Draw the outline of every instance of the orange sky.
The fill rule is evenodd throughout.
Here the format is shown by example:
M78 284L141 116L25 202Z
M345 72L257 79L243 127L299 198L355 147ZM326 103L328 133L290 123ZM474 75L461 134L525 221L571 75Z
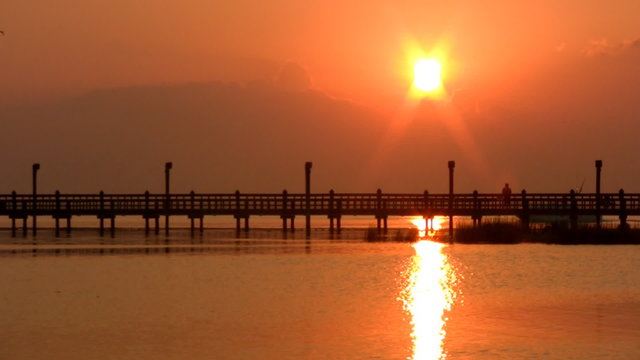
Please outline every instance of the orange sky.
M427 2L423 1L338 1L304 2L292 0L264 2L260 1L149 1L28 1L6 0L0 9L0 27L7 33L0 43L0 70L2 103L57 94L70 94L97 88L169 82L221 80L243 80L269 76L269 63L279 64L286 60L296 61L308 69L316 87L331 94L364 102L381 101L386 106L392 106L408 83L398 75L403 71L407 41L415 41L426 49L441 43L446 45L460 71L454 80L456 84L494 88L506 83L515 76L535 75L539 68L567 57L579 56L594 41L607 41L612 44L638 38L635 0L600 2L573 1L569 2L541 1L531 3L496 1Z
M534 170L503 154L514 146L527 143L529 151L518 153L523 158L539 156L558 170L572 164L559 188L564 189L590 175L593 160L600 156L620 169L614 186L624 186L629 164L638 164L629 154L635 139L600 141L601 121L618 121L616 128L633 127L640 111L637 104L640 48L636 0L540 2L480 1L435 2L419 1L335 1L307 2L295 0L253 1L155 1L5 0L0 6L0 64L0 107L60 101L96 90L140 86L210 82L247 84L275 81L287 61L306 71L314 90L329 96L337 104L345 100L370 111L388 136L370 149L370 156L408 159L396 166L408 166L426 155L407 145L418 130L438 127L449 136L441 140L435 161L453 158L463 162L480 185L492 190L506 179L527 187L537 184ZM456 98L449 104L408 104L406 96L409 85L407 55L412 43L427 51L441 49L447 56L445 85ZM381 174L372 184L364 180L390 165L375 158L361 161L361 180L348 186L402 186L401 182ZM36 147L10 158L18 167L18 162L38 161L47 150ZM568 153L561 151L566 137L573 139ZM245 153L250 165L259 156ZM574 136L576 129L588 140L580 141ZM15 119L27 116L8 111ZM180 126L180 122L167 125L167 129ZM138 117L149 116L148 112L137 112ZM470 179L467 191L476 185ZM520 141L513 140L514 136L526 136ZM297 104L292 97L287 104Z

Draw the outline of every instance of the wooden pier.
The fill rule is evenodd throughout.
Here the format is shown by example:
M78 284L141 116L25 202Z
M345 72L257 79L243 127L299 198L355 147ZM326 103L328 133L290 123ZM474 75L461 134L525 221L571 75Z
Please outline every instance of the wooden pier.
M235 218L237 231L248 230L251 216L277 216L282 218L282 230L295 229L296 216L310 217L321 216L329 219L330 231L340 231L342 216L366 216L375 218L379 231L387 230L387 219L391 216L421 216L429 220L435 216L470 217L475 225L480 223L483 217L506 215L517 216L521 221L524 229L528 229L531 217L536 215L568 217L572 228L576 228L579 216L592 216L598 219L602 216L618 216L621 226L627 226L627 216L640 215L640 193L627 194L622 189L617 193L528 193L524 191L506 198L501 194L461 193L431 194L427 191L415 194L384 193L380 190L374 193L290 193L285 190L281 193L265 194L254 194L237 192L228 194L197 194L193 192L185 194L106 194L102 192L95 194L19 194L15 193L0 195L0 216L10 217L12 235L15 236L19 229L16 222L21 221L22 234L27 234L27 220L43 216L52 217L55 221L56 235L61 231L60 220L66 221L65 231L71 231L71 218L79 216L93 216L99 219L99 231L104 234L107 219L110 232L115 230L117 216L139 216L143 218L146 232L152 231L151 222L155 233L160 231L160 217L166 216L165 231L169 231L168 217L185 216L191 220L191 231L204 231L204 216L231 216ZM37 228L34 220L32 228L35 235Z

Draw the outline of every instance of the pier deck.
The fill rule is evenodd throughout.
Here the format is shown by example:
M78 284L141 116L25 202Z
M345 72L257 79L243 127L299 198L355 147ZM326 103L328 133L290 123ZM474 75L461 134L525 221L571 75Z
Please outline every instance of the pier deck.
M194 229L194 219L199 219L201 230L204 216L234 216L239 230L242 219L247 230L249 216L280 216L283 220L283 229L288 229L287 220L291 221L292 228L295 216L324 216L329 217L332 231L335 221L339 231L341 216L374 216L378 221L378 227L385 226L388 216L422 216L426 218L437 216L467 216L478 222L485 216L510 215L519 217L527 227L531 215L568 216L574 224L579 216L596 216L610 215L619 216L622 225L626 225L627 216L640 215L640 193L628 194L623 192L595 194L559 193L519 193L506 198L500 194L481 194L476 192L463 194L431 194L427 192L414 194L383 193L379 191L374 193L340 193L290 194L286 192L271 194L246 194L238 192L229 194L125 194L48 194L28 195L15 193L0 195L0 216L8 216L12 221L12 228L14 236L16 231L15 220L21 219L26 233L26 221L28 217L48 216L55 218L57 231L60 219L66 219L69 230L72 216L94 216L100 219L100 230L104 229L104 219L111 219L111 229L115 228L115 217L120 216L142 216L145 220L145 228L149 231L149 219L155 220L156 232L159 228L158 219L162 216L188 216Z

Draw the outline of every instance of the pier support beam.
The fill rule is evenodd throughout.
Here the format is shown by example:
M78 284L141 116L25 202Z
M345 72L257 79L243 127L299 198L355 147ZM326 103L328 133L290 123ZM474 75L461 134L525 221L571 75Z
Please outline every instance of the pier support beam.
M311 202L310 198L311 186L311 174L312 162L306 162L305 165L305 205L306 209L305 214L305 227L307 236L311 235L310 234L311 228Z
M601 206L601 171L603 163L602 160L595 160L596 174L596 225L598 229L601 227L601 216L600 212Z
M571 188L570 195L570 227L572 231L576 231L578 226L577 204L576 198L575 195L575 190Z
M620 225L619 225L621 229L626 229L629 227L627 221L627 208L626 203L625 194L623 189L619 189L619 208L620 210L619 215Z
M32 166L32 189L33 195L32 212L33 210L32 219L32 227L33 235L35 236L37 232L37 173L40 168L40 164L35 162Z
M165 162L165 197L166 195L165 204L165 209L166 213L165 218L165 234L167 235L169 234L170 226L169 221L170 215L169 215L171 207L170 190L170 171L172 168L172 162Z
M526 190L523 189L521 192L521 196L522 210L520 217L522 229L523 232L529 232L530 230L530 222L529 207L529 203Z
M234 215L234 217L236 220L236 231L239 232L240 232L241 228L241 220L243 220L244 224L244 231L247 232L249 231L249 216L247 215Z
M455 161L448 161L449 177L449 202L448 206L449 210L449 236L451 242L454 234L453 217L453 210L454 188L454 175Z

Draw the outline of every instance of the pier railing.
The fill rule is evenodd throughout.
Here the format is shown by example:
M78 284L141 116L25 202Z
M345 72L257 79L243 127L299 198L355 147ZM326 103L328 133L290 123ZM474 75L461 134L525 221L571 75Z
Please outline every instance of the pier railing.
M310 194L308 208L306 194L252 194L248 193L214 194L76 194L39 194L35 196L22 194L0 194L0 215L15 217L34 215L68 216L99 215L117 216L126 215L289 215L364 215L387 216L425 215L431 216L438 215L464 216L469 215L519 215L524 214L565 215L571 213L601 215L617 215L623 211L628 215L640 215L640 194L613 193L593 194L525 193L512 195L507 199L501 194L481 194L477 193L455 194L430 194L426 192L417 194L370 193L334 193Z

